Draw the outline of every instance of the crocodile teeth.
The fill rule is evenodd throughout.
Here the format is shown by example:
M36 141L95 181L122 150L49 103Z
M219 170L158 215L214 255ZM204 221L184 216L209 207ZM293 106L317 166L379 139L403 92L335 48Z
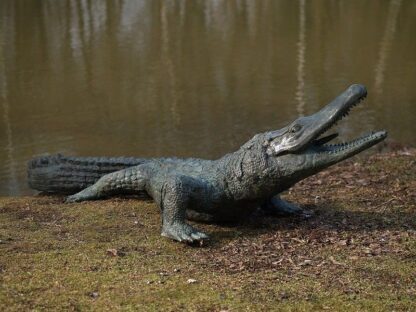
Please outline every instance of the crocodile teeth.
M372 131L372 132L365 136L361 137L349 142L344 142L336 144L324 145L321 148L320 152L323 153L335 154L355 147L363 143L376 139L380 138L386 134L383 132L376 132Z

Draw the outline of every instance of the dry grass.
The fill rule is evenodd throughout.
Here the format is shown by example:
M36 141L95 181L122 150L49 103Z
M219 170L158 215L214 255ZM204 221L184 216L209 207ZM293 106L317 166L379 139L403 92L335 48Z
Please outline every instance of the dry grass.
M189 310L200 311L281 310L285 311L332 310L416 311L416 154L414 150L359 157L334 167L295 186L285 197L315 212L312 218L305 219L298 217L276 219L258 216L242 224L231 227L208 225L197 225L211 234L212 240L202 248L189 247L160 237L160 216L154 203L131 199L117 199L77 204L62 204L62 198L50 197L0 198L0 307L1 311L44 310ZM189 278L197 281L188 284Z

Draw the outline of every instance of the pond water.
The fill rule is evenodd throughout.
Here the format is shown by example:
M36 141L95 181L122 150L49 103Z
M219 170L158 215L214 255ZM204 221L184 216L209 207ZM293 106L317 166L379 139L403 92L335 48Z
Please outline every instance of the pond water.
M278 0L170 1L130 1L74 0L70 1L0 0L0 195L30 194L26 181L26 162L34 155L59 152L70 155L169 156L215 158L236 148L256 133L282 127L299 116L315 112L351 84L359 82L367 86L370 96L337 126L345 139L373 129L388 129L391 140L416 146L416 1L332 1Z

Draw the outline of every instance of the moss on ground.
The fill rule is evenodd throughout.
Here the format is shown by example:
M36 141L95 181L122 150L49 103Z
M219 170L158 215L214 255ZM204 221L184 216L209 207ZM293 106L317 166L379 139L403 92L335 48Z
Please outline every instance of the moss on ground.
M228 227L211 225L197 225L211 234L212 240L204 247L189 247L160 237L160 216L156 207L152 202L133 199L116 199L76 204L62 204L62 197L46 197L0 198L0 310L5 311L40 310L125 310L208 311L275 310L288 311L335 310L411 311L416 309L416 154L414 150L360 157L346 162L299 183L284 196L315 212L312 218L291 217L278 219L257 216L243 224Z

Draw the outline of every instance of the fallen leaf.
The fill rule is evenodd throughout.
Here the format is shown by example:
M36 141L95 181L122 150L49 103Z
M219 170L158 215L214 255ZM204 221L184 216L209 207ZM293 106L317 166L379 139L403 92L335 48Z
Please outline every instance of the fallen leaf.
M305 260L301 263L299 264L300 266L311 265L312 264L312 260L307 259Z
M338 265L345 266L345 264L340 262L336 261L333 256L330 256L329 259L333 264Z
M117 249L107 249L107 255L115 257L118 255Z

